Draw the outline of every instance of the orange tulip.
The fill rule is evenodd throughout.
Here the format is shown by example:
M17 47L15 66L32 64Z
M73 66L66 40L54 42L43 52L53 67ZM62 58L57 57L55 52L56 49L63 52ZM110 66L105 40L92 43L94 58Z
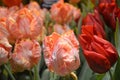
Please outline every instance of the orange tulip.
M8 30L10 34L9 38L10 42L14 42L13 43L17 40L15 39L23 38L27 38L36 39L41 32L40 32L43 26L43 22L42 19L41 19L38 17L34 17L30 11L31 10L26 9L28 8L24 8L20 10L15 13L7 18L7 30Z
M80 17L80 10L71 5L67 3L65 3L61 0L51 6L51 10L49 11L51 11L51 15L52 19L58 23L63 24L69 23L72 19L72 18L76 20L77 19Z
M43 45L44 55L45 61L50 71L52 71L62 76L64 76L75 70L79 67L80 63L79 54L78 55L79 51L79 44L73 32L74 31L69 30L71 31L68 31L65 33L61 35L59 35L59 34L55 32L53 33L49 36L45 37L44 42L43 40Z
M10 65L11 63L12 69L14 72L21 72L25 70L29 70L35 66L37 64L38 64L39 61L41 56L41 49L39 43L37 41L33 40L25 39L27 40L22 39L24 40L18 40L15 45L14 52L11 56Z

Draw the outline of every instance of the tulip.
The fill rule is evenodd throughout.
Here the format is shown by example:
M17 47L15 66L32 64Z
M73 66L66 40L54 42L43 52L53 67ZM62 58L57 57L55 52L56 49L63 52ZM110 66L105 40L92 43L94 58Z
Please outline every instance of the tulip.
M23 38L22 40L18 40L15 45L13 54L11 56L10 65L11 63L12 71L15 72L21 72L25 70L29 70L35 66L36 65L37 65L40 59L41 55L41 50L40 46L38 42L34 40L25 39L25 41Z
M80 14L80 10L71 5L67 3L63 3L65 2L62 0L59 1L51 6L51 10L50 8L51 14L51 18L55 21L60 24L64 24L69 23L72 19L77 20L79 18L81 13Z
M115 48L111 43L107 41L102 38L99 37L95 35L94 34L93 39L89 39L91 38L89 36L85 34L81 34L79 37L79 40L83 50L83 53L90 67L94 72L99 73L104 73L106 72L114 65L118 58L118 54Z
M118 7L115 2L116 1L107 1L109 2L106 1L104 2L100 2L98 8L99 12L103 15L103 18L106 23L108 26L109 27L114 31L115 31L116 27L116 16L118 16L114 13L116 13L116 10Z
M45 38L43 42L43 48L45 61L49 70L56 73L57 74L61 76L64 76L71 73L71 72L75 70L79 67L80 63L79 54L78 55L79 51L79 44L72 30L71 30L69 31L68 31L65 33L61 35L55 32L54 32L49 36L45 37Z
M82 26L83 24L82 29L83 27L82 31L84 32L85 31L89 31L87 32L91 33L95 35L99 35L99 37L105 38L105 34L104 27L102 20L101 21L100 16L97 10L94 10L94 13L88 13L86 17L84 19L83 17ZM92 28L92 32L91 30Z
M6 22L7 24L7 29L10 34L9 39L9 40L11 43L15 43L16 40L22 38L27 38L36 39L39 35L41 32L40 32L43 26L43 22L41 18L37 17L34 17L30 11L31 10L26 9L28 8L24 8L18 11L12 15L8 17Z
M5 5L9 7L17 5L21 5L19 4L23 1L21 0L2 0Z

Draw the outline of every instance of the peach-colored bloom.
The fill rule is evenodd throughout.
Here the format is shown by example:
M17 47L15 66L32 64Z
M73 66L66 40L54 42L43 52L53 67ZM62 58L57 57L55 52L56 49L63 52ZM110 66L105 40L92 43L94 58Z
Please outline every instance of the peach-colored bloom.
M11 60L10 61L12 68L13 71L16 72L21 72L25 70L29 70L37 64L38 64L39 61L41 56L41 50L40 46L38 42L34 40L24 39L26 40L22 39L24 40L18 40L15 45L14 52L11 56Z
M37 2L33 1L31 2L26 6L30 11L33 15L33 16L42 18L44 21L45 17L45 16L47 9L41 9L39 4Z
M15 39L22 38L29 38L36 39L36 38L40 33L40 31L43 25L43 23L40 19L39 17L34 17L30 11L31 10L29 10L26 8L22 8L22 9L18 11L13 15L8 17L7 22L7 30L8 30L10 34L9 39L11 42L15 42L17 40Z
M79 52L78 47L79 49L79 44L75 36L73 31L71 30L61 35L57 34L59 33L54 32L52 35L45 37L43 44L43 48L45 61L50 71L52 71L62 76L64 76L77 69L79 66L80 65L79 54L78 54Z
M69 23L72 19L73 18L77 19L76 18L77 16L81 16L80 15L79 9L78 11L77 8L76 8L71 5L67 3L64 3L63 0L61 0L51 6L51 10L49 11L51 11L51 15L52 19L56 21L58 23L62 24Z

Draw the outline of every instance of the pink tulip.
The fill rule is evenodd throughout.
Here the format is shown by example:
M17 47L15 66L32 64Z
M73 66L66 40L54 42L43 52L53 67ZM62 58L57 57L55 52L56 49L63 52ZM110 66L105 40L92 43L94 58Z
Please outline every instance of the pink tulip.
M79 53L78 55L79 51L79 44L72 30L71 30L69 31L68 31L65 33L61 35L55 32L53 33L49 36L45 37L43 44L44 55L45 61L49 70L54 72L62 76L64 76L70 73L78 68L80 64Z
M36 65L37 65L40 59L41 55L41 49L39 43L37 41L33 40L25 39L27 40L22 39L24 40L18 40L15 45L14 50L14 52L11 56L10 65L11 63L12 69L14 72L21 72L25 70L29 70L35 66Z

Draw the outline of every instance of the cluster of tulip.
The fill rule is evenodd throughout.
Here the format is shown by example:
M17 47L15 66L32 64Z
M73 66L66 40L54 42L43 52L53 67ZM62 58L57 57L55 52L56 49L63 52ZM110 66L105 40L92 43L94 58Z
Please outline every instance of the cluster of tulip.
M100 74L105 73L110 70L110 69L117 61L119 57L116 49L111 42L108 41L106 37L105 26L106 23L115 32L116 28L117 17L119 22L120 20L120 10L118 6L117 5L115 0L98 0L98 6L95 6L94 12L92 13L87 13L85 17L82 17L82 12L79 7L74 7L78 4L82 4L82 0L70 0L66 2L63 1L65 0L58 0L58 2L54 3L49 10L44 8L41 8L38 3L32 0L29 4L25 5L22 4L22 0L10 0L10 2L7 1L9 0L3 0L3 2L7 7L1 6L0 9L0 65L6 65L10 64L11 70L7 71L10 73L11 79L15 80L14 76L9 72L11 71L15 73L20 72L24 72L25 70L35 72L31 70L37 65L40 67L38 64L40 63L41 57L44 57L46 67L48 68L50 72L54 72L53 73L63 77L66 76L65 80L67 80L69 76L68 75L72 75L73 79L77 80L77 76L74 75L76 74L71 72L76 71L80 72L79 71L80 67L82 66L79 53L80 54L84 54L86 60L89 66L93 72L100 73ZM30 74L34 76L34 80L39 80L40 77L42 73L41 71L40 76L38 73L34 74ZM50 80L61 80L60 78L58 79L50 78ZM75 22L74 27L71 27L72 22ZM95 5L95 1L91 0L90 2ZM79 49L82 49L82 53L80 53ZM101 18L101 16L103 16L104 22ZM78 24L81 22L81 25ZM77 72L76 73L78 76ZM53 76L48 76L51 77Z

